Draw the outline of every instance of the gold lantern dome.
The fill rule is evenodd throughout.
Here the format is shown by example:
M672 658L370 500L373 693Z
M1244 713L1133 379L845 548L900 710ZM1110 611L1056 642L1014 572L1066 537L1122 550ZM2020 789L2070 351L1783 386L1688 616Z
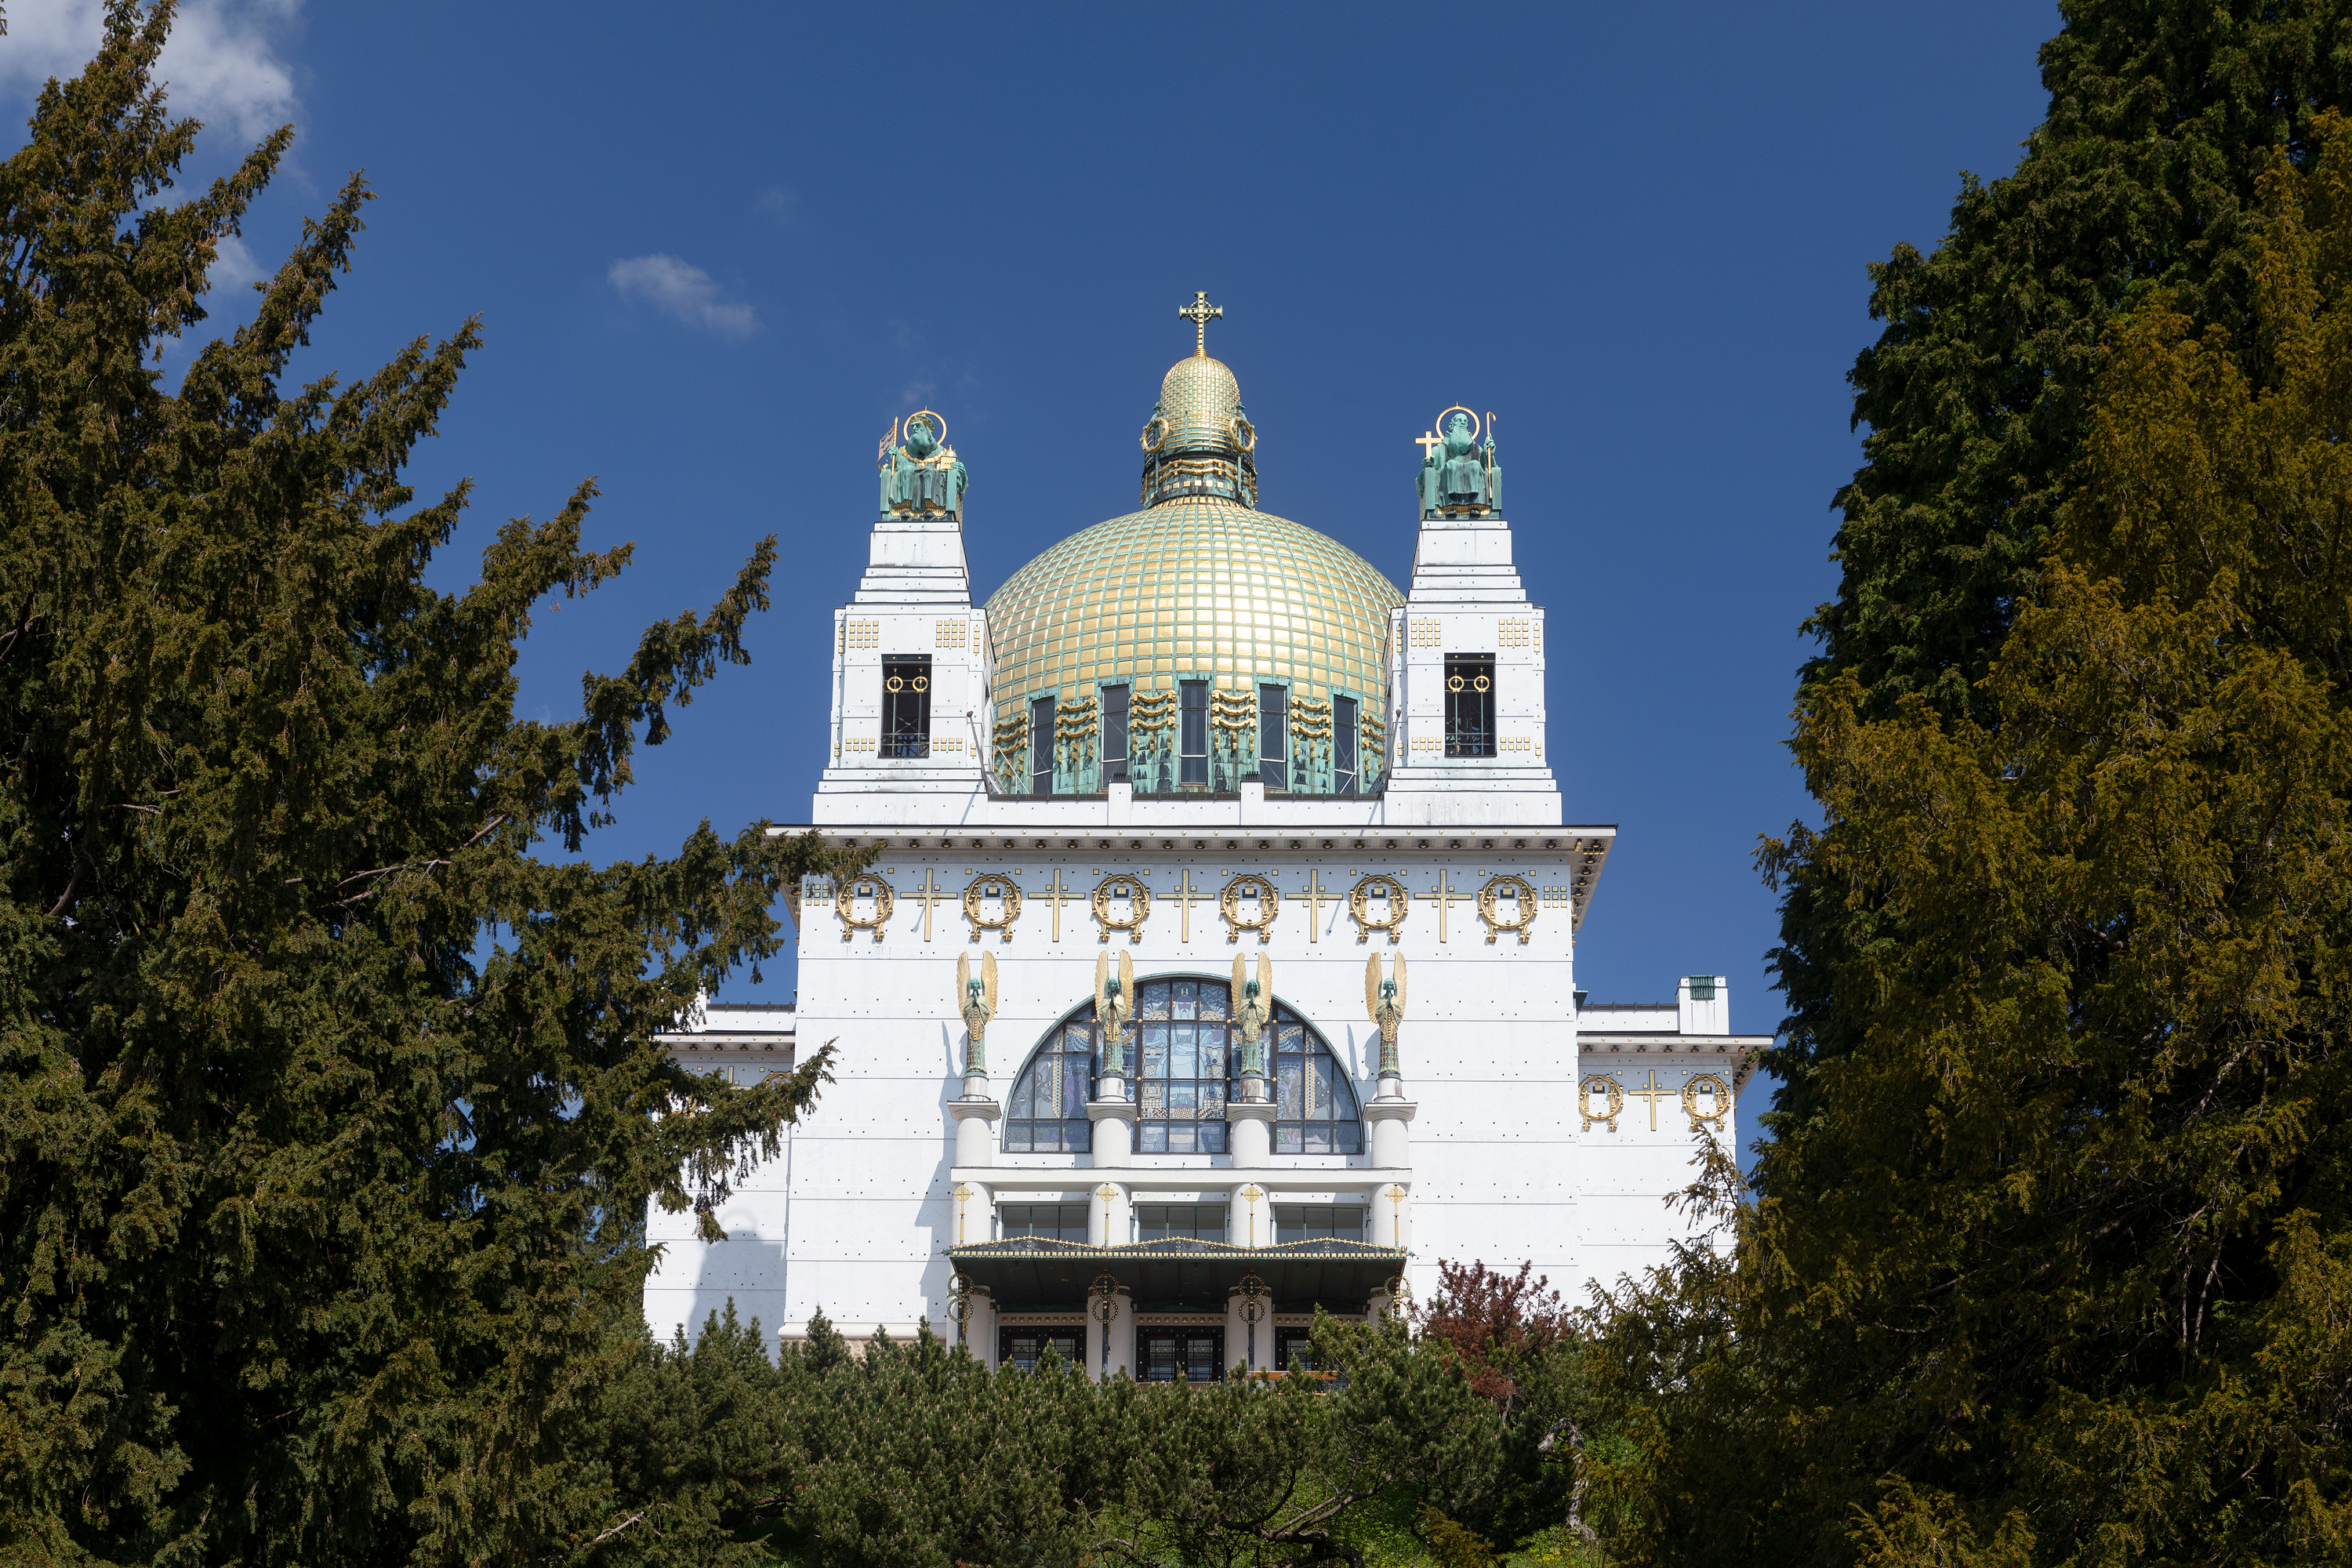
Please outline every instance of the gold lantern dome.
M1289 731L1284 781L1291 789L1372 788L1380 768L1390 615L1404 598L1378 568L1337 541L1300 523L1255 510L1255 438L1231 369L1201 352L1171 367L1144 431L1143 510L1098 523L1056 544L1017 571L985 605L994 654L995 767L1000 788L1030 794L1035 749L1028 730L1039 698L1054 698L1055 790L1084 793L1101 787L1099 722L1124 698L1131 715L1131 780L1139 791L1182 786L1172 760L1182 684L1200 681L1213 695L1218 755L1206 787L1232 788L1242 775L1256 776L1261 688L1276 687ZM1333 745L1333 718L1354 712L1354 745Z

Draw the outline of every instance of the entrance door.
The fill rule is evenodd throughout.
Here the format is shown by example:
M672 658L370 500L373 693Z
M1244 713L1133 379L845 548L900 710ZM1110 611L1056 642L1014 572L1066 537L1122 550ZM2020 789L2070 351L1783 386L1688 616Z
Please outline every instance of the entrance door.
M999 1368L1014 1368L1033 1372L1048 1344L1063 1360L1072 1363L1082 1363L1083 1326L1075 1324L1007 1326L1000 1329Z
M1138 1328L1140 1381L1152 1382L1213 1382L1223 1375L1223 1331L1215 1327L1158 1328L1146 1325Z

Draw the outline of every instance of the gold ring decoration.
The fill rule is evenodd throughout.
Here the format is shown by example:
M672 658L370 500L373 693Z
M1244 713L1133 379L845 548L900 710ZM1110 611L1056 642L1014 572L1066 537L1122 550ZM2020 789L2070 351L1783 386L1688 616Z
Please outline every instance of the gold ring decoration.
M1149 452L1158 449L1165 441L1170 432L1169 423L1164 417L1156 416L1144 426L1139 439L1142 449Z
M1512 874L1491 878L1478 894L1478 913L1487 928L1486 942L1493 945L1503 931L1517 932L1519 944L1526 945L1529 942L1528 931L1538 911L1538 898L1533 886L1524 879ZM1508 887L1516 892L1518 914L1516 920L1506 921L1498 914L1498 890Z
M1385 1314L1393 1321L1402 1322L1408 1318L1411 1309L1411 1294L1408 1282L1402 1275L1390 1277L1383 1288Z
M1228 943L1237 943L1244 931L1256 931L1262 947L1270 942L1269 931L1278 912L1282 895L1269 879L1255 874L1243 874L1233 878L1221 894L1221 910L1229 926ZM1241 917L1240 905L1244 892L1255 889L1258 900L1259 918L1251 921Z
M1099 924L1098 942L1108 944L1114 931L1126 931L1132 945L1140 942L1140 931L1150 913L1152 894L1140 879L1126 874L1114 874L1104 879L1093 892L1091 902L1093 912ZM1111 912L1111 900L1123 892L1130 899L1131 918L1125 920L1116 919Z
M902 677L892 676L886 679L886 689L895 692L903 689L904 683Z
M1256 441L1256 434L1253 424L1243 417L1236 416L1229 423L1229 433L1240 450L1245 453L1254 451Z
M943 416L925 407L907 416L901 426L902 430L910 427L912 421L918 418L927 418L933 426L935 444L945 447L947 437L947 428Z
M1595 1121L1602 1121L1611 1133L1618 1131L1617 1122L1623 1110L1625 1092L1616 1079L1607 1075L1594 1074L1584 1078L1580 1086L1580 1111L1582 1118L1580 1131L1590 1131ZM1596 1113L1591 1108L1591 1095L1597 1089L1605 1091L1607 1105L1606 1111Z
M982 931L992 930L998 931L1001 942L1009 942L1021 910L1023 897L1018 885L1009 877L997 874L982 874L971 883L962 896L962 908L971 926L969 940L976 942L982 940ZM1000 918L992 920L984 917L984 897L992 890L1001 897L1003 912Z
M1474 678L1474 689L1484 692L1489 689L1490 681L1488 677L1482 675Z
M948 1287L950 1297L947 1311L950 1320L960 1324L969 1321L972 1310L971 1297L975 1285L970 1277L959 1271L951 1275Z
M1730 1091L1724 1079L1714 1073L1699 1073L1687 1078L1681 1090L1682 1106L1690 1121L1690 1131L1696 1132L1709 1125L1717 1135L1722 1133L1731 1103ZM1697 1095L1702 1089L1712 1089L1716 1109L1712 1113L1702 1113L1697 1108Z
M1464 413L1471 417L1474 426L1471 438L1474 442L1477 440L1484 427L1476 413L1462 405L1457 405L1442 411L1438 416L1434 428L1443 432L1447 416L1457 411Z
M1464 689L1465 683L1463 678L1458 675L1447 677L1447 684L1448 689L1458 692Z
M1385 931L1392 947L1398 944L1400 929L1411 909L1411 896L1397 879L1382 873L1361 878L1349 896L1349 914L1359 927L1359 944L1367 943L1372 931ZM1388 913L1385 919L1373 918L1370 907L1372 899L1377 896L1385 900Z
M912 689L918 692L927 691L929 683L927 677L917 676L912 679Z
M835 895L835 908L843 927L843 942L850 942L856 930L870 930L877 943L883 940L884 929L894 909L895 898L890 886L879 877L860 877L841 881ZM872 898L874 912L870 919L859 920L856 913L856 900L862 897Z

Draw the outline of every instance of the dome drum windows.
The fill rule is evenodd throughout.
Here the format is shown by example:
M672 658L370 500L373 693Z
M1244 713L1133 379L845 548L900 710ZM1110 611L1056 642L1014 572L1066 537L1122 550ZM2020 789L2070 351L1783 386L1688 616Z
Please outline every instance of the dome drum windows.
M1204 977L1170 976L1147 980L1139 985L1130 1050L1137 1075L1131 1086L1137 1111L1136 1152L1143 1154L1228 1153L1226 1106L1241 1095L1239 1046L1233 1028L1228 983ZM1102 1035L1090 1002L1066 1016L1037 1048L1017 1076L1009 1100L1002 1149L1007 1153L1091 1152L1091 1130L1086 1108L1101 1074ZM1348 1073L1310 1024L1277 1001L1267 1026L1275 1083L1274 1151L1286 1153L1359 1154L1365 1149L1357 1098Z

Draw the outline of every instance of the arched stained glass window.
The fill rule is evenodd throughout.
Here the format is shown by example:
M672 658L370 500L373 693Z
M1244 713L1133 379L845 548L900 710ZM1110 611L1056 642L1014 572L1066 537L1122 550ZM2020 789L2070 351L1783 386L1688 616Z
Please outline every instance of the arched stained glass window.
M1232 1031L1229 987L1223 980L1171 975L1141 983L1130 1052L1139 1077L1129 1088L1138 1102L1138 1152L1227 1152L1226 1102L1239 1096L1239 1045ZM1266 1040L1277 1119L1273 1126L1275 1152L1358 1153L1364 1148L1357 1100L1348 1074L1311 1024L1277 1001ZM1064 1018L1038 1047L1016 1078L1008 1107L1003 1147L1006 1152L1087 1152L1091 1140L1084 1102L1095 1094L1101 1063L1101 1038L1090 1001Z

